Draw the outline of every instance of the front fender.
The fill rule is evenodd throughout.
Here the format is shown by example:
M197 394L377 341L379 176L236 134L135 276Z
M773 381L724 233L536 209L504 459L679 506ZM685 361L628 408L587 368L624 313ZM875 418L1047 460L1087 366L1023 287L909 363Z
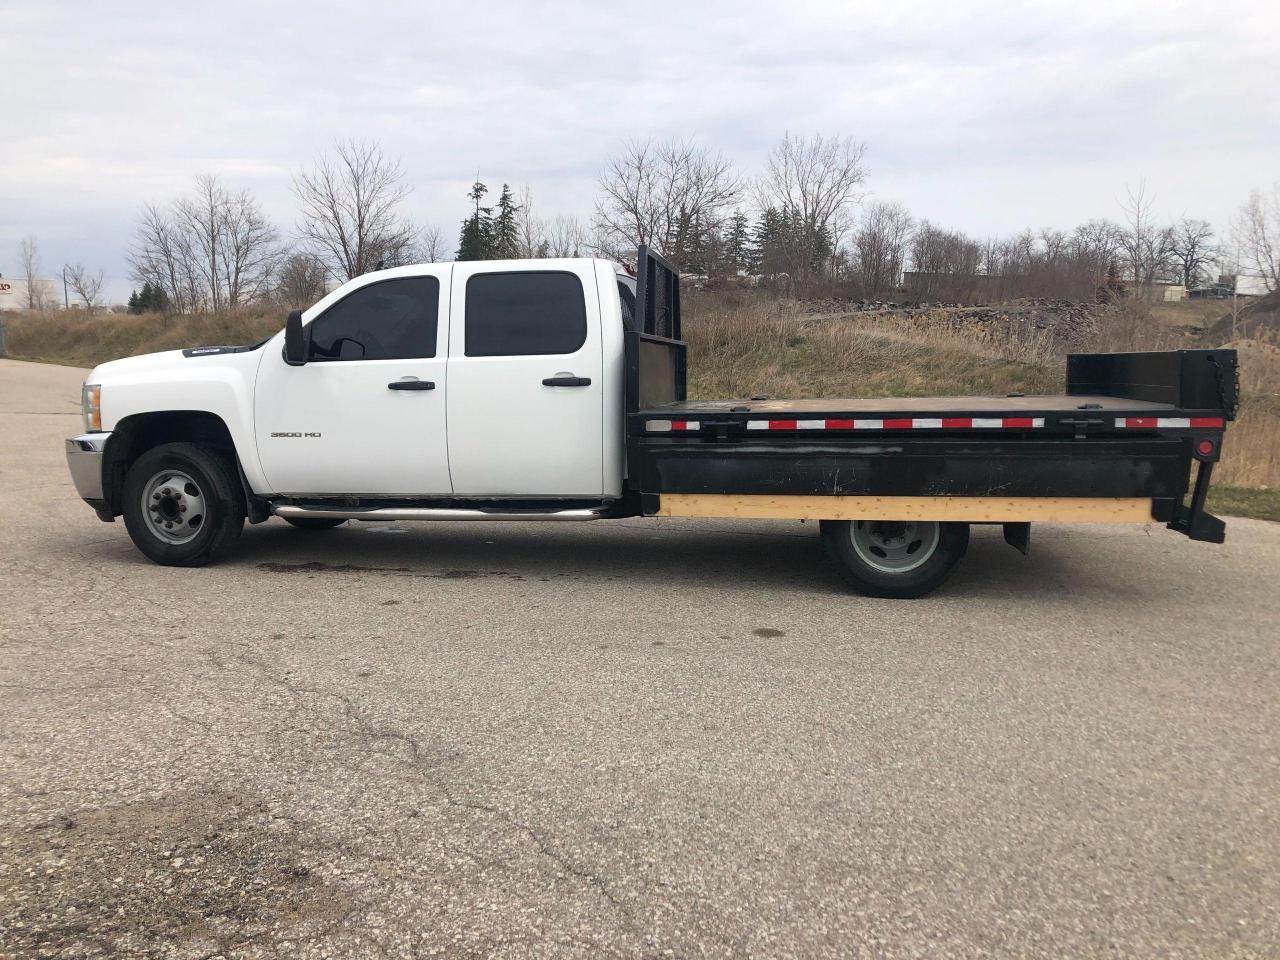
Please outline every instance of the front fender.
M258 456L253 427L253 389L263 350L229 354L186 357L180 350L106 363L92 372L89 381L101 385L102 430L120 433L122 428L154 414L178 419L184 415L214 417L224 425L249 487L256 494L270 491Z

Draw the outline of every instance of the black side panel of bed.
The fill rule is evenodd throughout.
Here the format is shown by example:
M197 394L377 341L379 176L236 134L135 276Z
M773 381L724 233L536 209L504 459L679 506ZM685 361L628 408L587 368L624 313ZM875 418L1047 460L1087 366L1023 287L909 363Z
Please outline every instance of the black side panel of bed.
M689 493L813 495L1080 497L1179 498L1187 490L1191 458L1189 441L1168 438L1061 440L1000 439L984 440L927 439L878 442L819 442L785 439L731 442L677 438L646 438L633 441L632 452L642 494Z

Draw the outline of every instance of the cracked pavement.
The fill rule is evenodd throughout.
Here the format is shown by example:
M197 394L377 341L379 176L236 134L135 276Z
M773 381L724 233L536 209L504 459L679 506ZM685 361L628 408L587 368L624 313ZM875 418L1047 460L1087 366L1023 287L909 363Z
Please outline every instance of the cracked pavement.
M299 532L276 520L248 529L231 560L199 571L154 567L133 550L121 523L102 525L76 496L63 462L62 439L77 432L80 371L0 360L0 956L13 957L830 956L1273 956L1280 952L1280 600L1280 525L1230 519L1225 547L1193 543L1157 527L1036 527L1029 559L979 528L963 567L938 596L918 602L875 601L846 593L823 560L812 524L634 520L588 524L349 524L328 533Z

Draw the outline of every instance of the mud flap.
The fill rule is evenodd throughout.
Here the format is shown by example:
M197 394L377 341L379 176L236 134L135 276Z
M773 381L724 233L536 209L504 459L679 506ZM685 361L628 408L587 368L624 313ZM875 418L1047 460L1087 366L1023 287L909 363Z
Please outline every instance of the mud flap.
M1004 539L1008 544L1016 549L1025 556L1029 554L1031 522L1007 522L1002 525Z

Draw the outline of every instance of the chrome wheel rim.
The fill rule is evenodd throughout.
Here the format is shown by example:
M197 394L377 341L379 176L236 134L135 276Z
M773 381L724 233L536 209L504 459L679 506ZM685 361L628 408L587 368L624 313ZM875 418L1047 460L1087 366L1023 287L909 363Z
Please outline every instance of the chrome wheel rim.
M149 530L157 539L169 544L185 544L197 536L207 520L207 506L203 492L190 475L176 470L164 470L155 474L144 486L142 497L142 512Z
M935 521L860 521L850 522L849 533L854 551L865 564L882 573L901 574L918 568L934 555L940 542L940 523Z

